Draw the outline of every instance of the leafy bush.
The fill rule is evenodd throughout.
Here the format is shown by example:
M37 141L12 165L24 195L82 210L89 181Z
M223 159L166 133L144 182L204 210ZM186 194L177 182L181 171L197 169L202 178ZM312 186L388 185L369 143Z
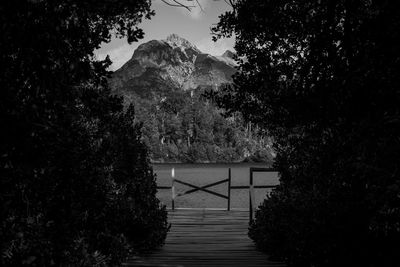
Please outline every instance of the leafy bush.
M395 1L298 1L235 0L233 10L222 16L220 23L213 29L217 36L228 36L235 32L236 38L235 47L240 65L238 74L235 78L235 85L227 88L218 96L217 101L230 112L241 111L245 119L256 123L272 136L277 154L275 166L279 171L281 185L262 203L250 228L249 235L260 249L295 266L399 266L400 236L400 144L400 75L400 48L395 41L399 38L400 12Z
M2 26L2 37L0 41L1 59L0 64L3 68L0 74L0 121L2 128L0 135L0 247L1 253L0 266L102 266L119 265L129 254L159 246L163 243L168 229L166 211L155 197L156 189L155 179L149 164L146 148L141 141L140 126L135 123L132 106L124 111L122 99L110 95L106 82L109 60L95 61L93 51L101 42L111 40L110 30L115 29L119 34L128 36L128 40L133 41L142 36L142 31L133 27L145 16L151 16L149 1L72 1L5 1L0 4L0 15Z

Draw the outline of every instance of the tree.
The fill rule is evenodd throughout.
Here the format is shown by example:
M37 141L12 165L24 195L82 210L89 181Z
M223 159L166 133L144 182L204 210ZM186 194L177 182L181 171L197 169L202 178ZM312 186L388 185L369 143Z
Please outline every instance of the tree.
M92 52L103 42L109 42L113 31L119 37L127 36L130 43L143 37L143 31L136 26L144 17L149 18L153 14L148 0L104 1L76 1L18 0L0 2L0 16L2 33L0 41L0 121L2 128L0 135L0 244L1 254L0 265L11 266L30 265L34 266L67 265L93 266L98 265L119 265L130 253L159 246L163 243L168 229L165 207L161 206L155 196L156 190L155 178L149 165L146 149L141 140L140 127L135 122L132 107L124 110L121 99L111 95L106 81L110 60L96 61Z
M400 120L400 88L399 67L400 51L398 43L393 40L399 39L400 13L395 1L298 1L241 0L232 2L233 10L222 15L218 24L213 30L216 38L236 34L235 47L240 65L239 72L234 78L235 86L227 87L217 98L218 103L230 112L240 111L246 120L254 123L266 130L273 139L277 156L274 166L279 170L281 184L261 205L250 228L249 234L259 248L294 265L305 266L399 266L399 258L395 255L400 248L400 197L399 161L400 149L399 128Z

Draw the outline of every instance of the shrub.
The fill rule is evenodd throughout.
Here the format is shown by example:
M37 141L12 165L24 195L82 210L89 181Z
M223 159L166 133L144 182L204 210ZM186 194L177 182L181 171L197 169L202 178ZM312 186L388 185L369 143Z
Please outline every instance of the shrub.
M400 111L399 46L393 40L399 38L400 13L395 1L296 1L243 0L233 2L233 10L226 13L214 30L217 35L230 36L233 32L237 36L235 46L239 63L239 71L234 80L235 85L227 88L218 95L217 102L229 112L241 111L245 119L259 125L271 135L277 155L275 166L280 174L280 185L261 205L250 227L249 235L260 249L295 266L400 266L400 259L396 253L400 250L400 199L399 174L400 145L399 138Z
M111 29L133 41L142 36L142 31L134 27L145 16L151 16L150 3L146 1L70 1L5 1L0 3L0 14L2 29L0 64L4 69L0 74L0 121L2 128L0 135L0 248L1 252L0 266L106 266L119 265L129 254L159 246L163 243L168 229L165 207L161 206L155 196L156 190L155 179L148 160L146 148L141 141L140 127L134 122L133 107L124 110L121 99L111 95L106 82L109 60L95 61L93 51L101 42L110 40Z

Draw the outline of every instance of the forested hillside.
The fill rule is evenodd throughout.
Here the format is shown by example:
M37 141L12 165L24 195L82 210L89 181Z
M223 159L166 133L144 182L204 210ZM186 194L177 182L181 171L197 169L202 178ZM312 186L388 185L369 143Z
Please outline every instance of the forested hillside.
M204 96L207 91L215 91L225 84L232 82L232 75L236 72L233 52L227 50L222 56L213 56L203 53L197 48L186 40L172 33L166 40L153 40L143 44L138 47L129 61L112 75L110 83L115 93L123 96L126 104L134 103L138 121L143 122L143 139L150 149L151 159L155 162L225 162L249 160L254 161L270 161L274 158L270 140L261 136L258 129L244 123L239 113L224 118L222 110L218 109L212 100Z
M259 137L258 129L252 129L250 124L245 124L239 114L225 118L220 110L216 108L213 102L203 96L201 89L197 91L175 91L164 97L154 100L150 100L138 97L135 104L138 120L143 121L143 134L145 143L151 148L153 161L160 162L166 161L193 162L224 162L250 160L255 161L271 161L273 153L269 145L270 140Z

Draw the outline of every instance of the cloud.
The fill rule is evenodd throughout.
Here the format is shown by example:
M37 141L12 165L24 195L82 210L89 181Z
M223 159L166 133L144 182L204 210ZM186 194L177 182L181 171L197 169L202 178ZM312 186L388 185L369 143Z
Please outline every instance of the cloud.
M111 49L105 52L95 52L96 58L100 60L105 59L107 55L109 55L112 62L113 62L111 66L110 65L110 70L113 71L118 69L131 58L134 50L133 46L130 45L126 43L122 45L113 49Z
M234 51L234 38L230 38L220 39L216 42L212 42L211 37L207 38L205 38L196 43L196 45L202 52L207 53L214 56L219 56L223 54L226 50L229 50Z

